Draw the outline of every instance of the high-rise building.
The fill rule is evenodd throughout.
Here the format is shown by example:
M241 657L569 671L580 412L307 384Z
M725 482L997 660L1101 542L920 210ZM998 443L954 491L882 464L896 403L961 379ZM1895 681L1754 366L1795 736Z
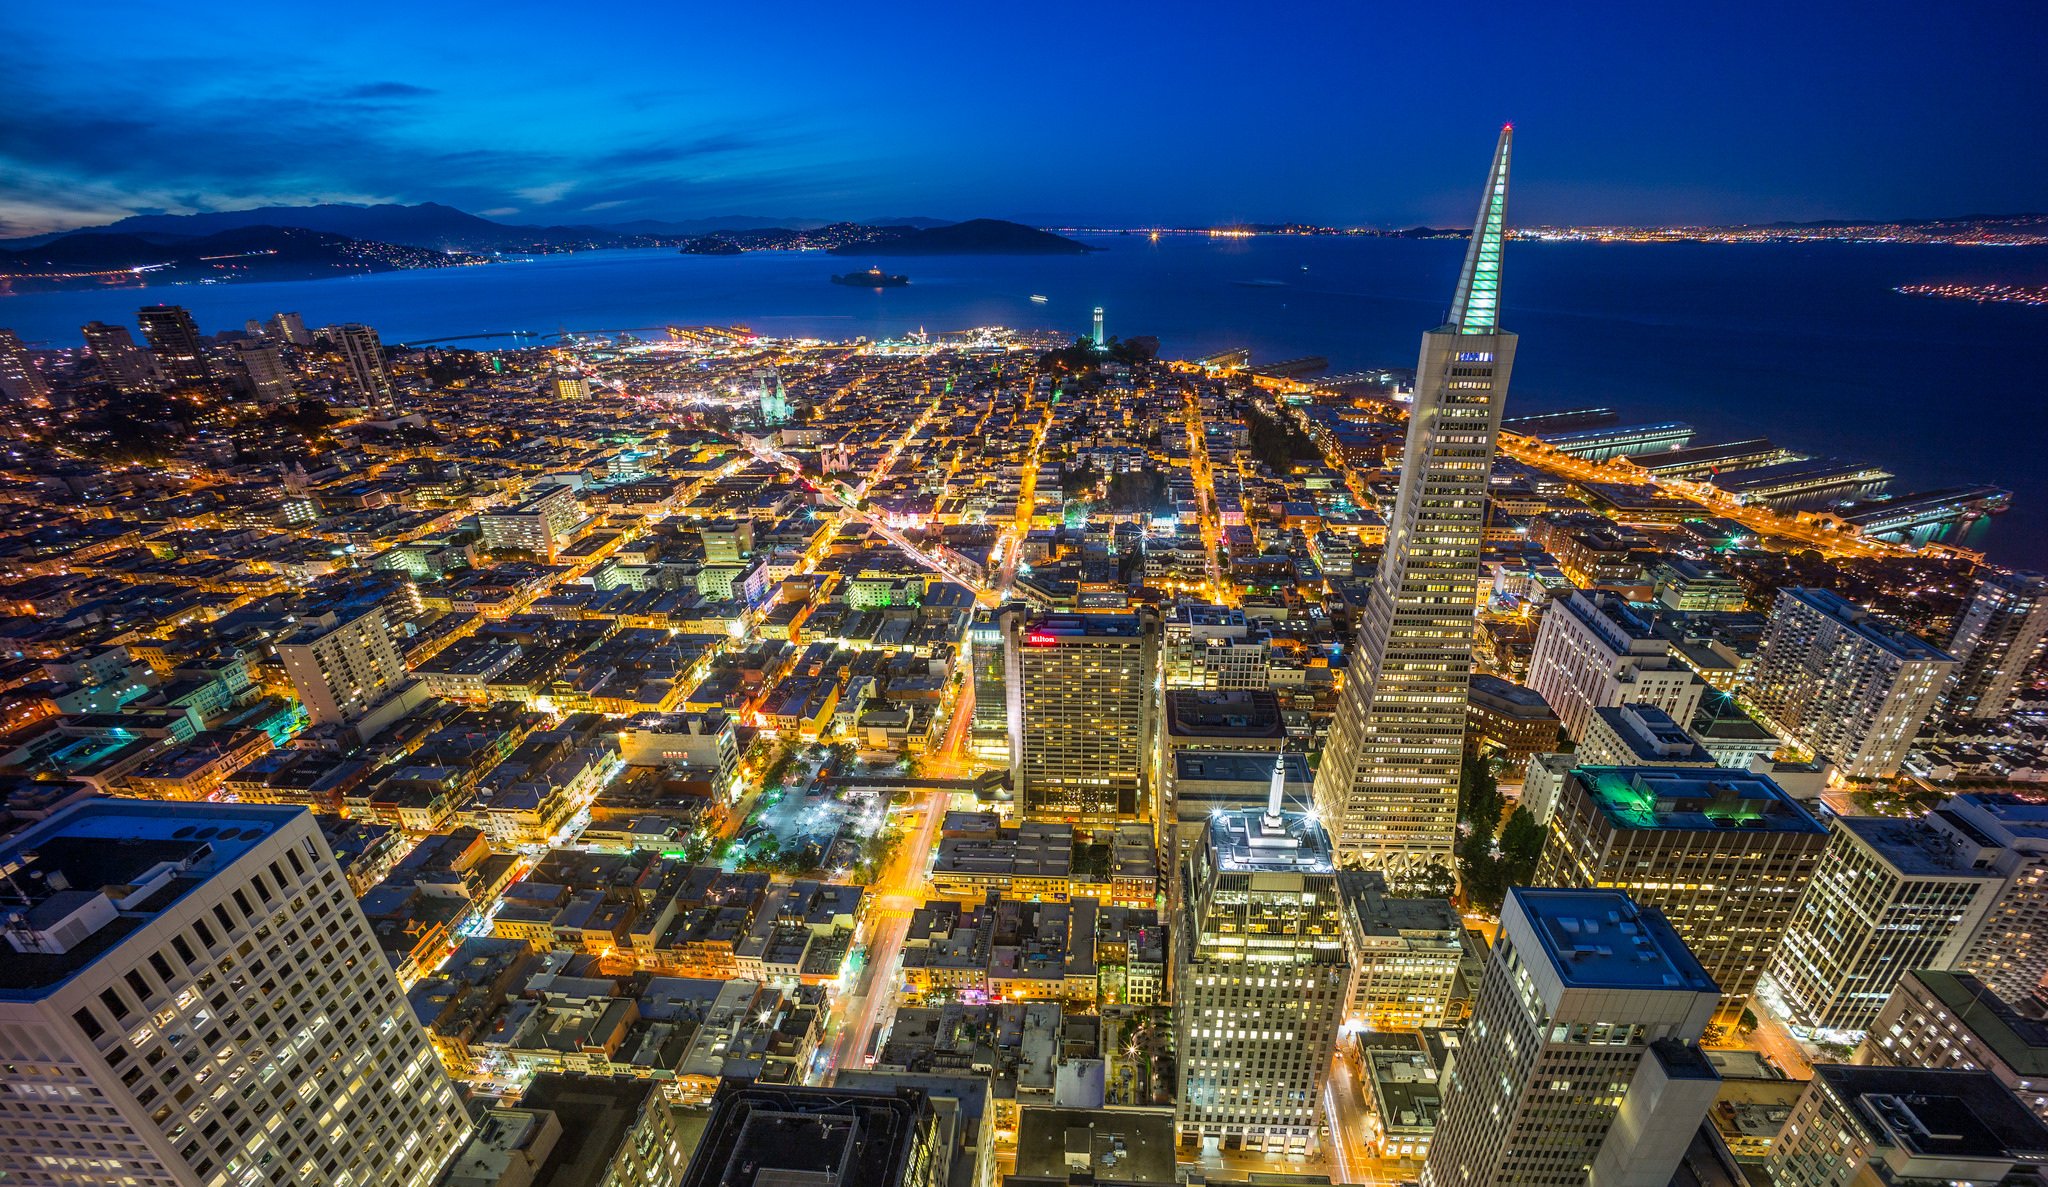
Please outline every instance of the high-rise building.
M1886 779L1896 775L1913 740L1935 704L1956 661L1948 654L1826 589L1788 588L1779 591L1760 650L1752 668L1748 700L1778 733L1832 763L1848 778Z
M1185 603L1170 607L1163 625L1162 657L1165 688L1263 689L1269 686L1270 634L1250 624L1241 608Z
M514 506L489 510L478 515L483 547L488 550L512 549L532 554L552 563L561 544L567 541L586 517L572 486L557 483L540 487Z
M272 404L290 400L294 394L292 373L284 364L279 347L267 341L238 342L234 356L241 365L246 376L248 390L259 403Z
M923 1187L937 1187L952 1181L958 1138L950 1146L940 1131L933 1096L921 1087L826 1089L727 1080L718 1089L685 1173L661 1181L663 1187ZM979 1124L992 1125L994 1119L984 1116Z
M1579 765L1594 766L1714 767L1721 765L1710 751L1661 709L1653 705L1629 703L1616 707L1596 708L1573 756Z
M1021 620L1014 630L1022 732L1014 779L1018 801L1026 816L1101 822L1135 820L1149 810L1149 750L1152 728L1152 675L1156 662L1156 634L1137 615L1114 613L1063 613Z
M1340 871L1338 877L1345 904L1346 942L1354 975L1347 1024L1371 1032L1414 1031L1444 1025L1464 956L1463 921L1449 899L1389 896L1384 875L1377 871Z
M1852 1060L1856 1065L1920 1068L1954 1068L1989 1071L2036 1114L2048 1120L2048 1022L2023 1014L1973 975L1959 971L1917 970L1906 973L1880 1012Z
M553 383L555 398L567 401L579 401L587 399L592 392L588 378L578 373L566 372L555 375Z
M1883 1185L2032 1183L2048 1165L2048 1129L1989 1073L1954 1069L1867 1067L1819 1063L1769 1152L1763 1169L1773 1187L1859 1187Z
M161 379L154 357L135 344L129 330L124 326L95 321L82 327L83 338L104 379L114 385L117 391L131 393L153 390Z
M1990 909L2002 885L1978 842L1933 814L1917 819L1848 816L1832 819L1827 847L1758 988L1760 993L1795 1029L1866 1032L1903 973L1914 968L1952 968Z
M1553 598L1546 604L1533 646L1527 683L1544 697L1573 739L1584 738L1596 709L1629 703L1654 705L1676 722L1690 722L1707 687L1674 652L1670 641L1652 630L1621 594L1606 590L1572 590L1568 596Z
M1827 842L1827 828L1767 777L1708 765L1701 767L1578 767L1568 776L1548 823L1548 834L1534 879L1536 885L1626 890L1639 905L1658 908L1720 988L1727 1006L1741 1007L1775 950Z
M1510 892L1497 941L1485 967L1474 1018L1446 1073L1443 1108L1420 1180L1427 1187L1530 1187L1571 1184L1593 1187L1665 1187L1719 1090L1721 1081L1697 1043L1720 1002L1719 990L1662 914L1617 891L1516 888Z
M0 328L0 396L13 403L47 404L50 390L47 382L36 367L33 357L17 334L12 329Z
M2032 1005L2042 996L2040 986L2048 974L2048 801L2003 793L1974 793L1951 797L1930 818L1959 837L1965 837L1980 856L1980 863L2002 879L1994 902L1952 966L1979 976L1997 993L2014 1002Z
M173 388L211 392L217 388L210 364L205 355L198 328L189 311L179 306L161 304L145 307L138 312L138 322L159 368Z
M2019 683L2041 655L2048 638L2048 573L1994 573L1980 583L1960 618L1948 648L1957 663L1944 694L1946 713L1953 718L1969 720L2002 717L2012 706Z
M336 1183L389 1187L424 1187L469 1133L469 1121L311 813L291 807L105 799L77 804L24 831L0 852L9 892L0 906L0 1053L11 1089L0 1096L0 1179L19 1184L131 1184L137 1187Z
M314 336L308 331L300 312L278 312L272 318L270 324L272 334L281 342L299 346L311 345Z
M1195 841L1213 808L1239 808L1260 802L1266 794L1274 762L1288 747L1286 724L1278 696L1267 689L1218 690L1169 687L1162 700L1156 806L1152 809L1162 878L1176 902L1178 890L1170 874L1179 868L1180 846ZM1183 784L1203 784L1189 802L1182 799ZM1305 761L1295 757L1296 773L1306 773ZM1250 794L1232 794L1233 781Z
M1176 1104L1176 1125L1181 1142L1301 1155L1313 1150L1335 1040L1349 1004L1352 976L1343 920L1344 907L1328 837L1310 814L1282 812L1275 798L1262 807L1217 811L1184 866L1187 891L1177 921L1175 1010L1181 1082Z
M395 393L379 335L372 327L350 322L336 328L337 346L344 358L352 385L360 392L373 413L388 414L396 412Z
M1316 787L1316 798L1343 860L1401 873L1432 864L1448 869L1452 863L1488 480L1517 337L1498 326L1511 129L1502 129L1447 322L1423 336L1400 481L1380 567L1369 596Z
M977 757L986 761L1008 764L1013 756L1013 735L1009 689L1010 652L1008 644L1012 619L1025 613L1020 605L978 609L969 630L969 663L971 668L973 703L968 746Z
M325 606L303 620L299 630L275 645L286 673L313 724L355 721L405 687L411 680L387 624L381 600L365 597Z

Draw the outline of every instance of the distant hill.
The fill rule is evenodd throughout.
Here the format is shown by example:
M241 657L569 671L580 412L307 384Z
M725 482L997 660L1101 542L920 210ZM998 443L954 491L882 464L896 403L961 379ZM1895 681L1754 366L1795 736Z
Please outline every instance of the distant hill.
M832 254L864 256L916 256L966 254L1082 254L1096 249L1072 239L1013 222L993 219L974 219L969 221L928 228L902 227L880 227L872 238L831 248Z
M362 240L437 250L512 252L597 247L657 246L659 238L592 226L525 226L502 224L435 202L415 205L374 205L328 204L272 207L182 215L136 215L87 231L115 234L196 237L253 226L296 227ZM60 237L52 235L0 242L0 248L19 250L49 243Z
M924 216L885 216L866 218L858 221L867 225L893 227L904 226L920 229L926 229L954 224L954 220L941 219Z
M808 230L827 225L832 220L811 218L786 218L734 215L682 220L645 219L624 223L601 225L598 229L628 234L670 237L692 237L720 231L748 231L768 229Z
M84 275L134 271L138 281L180 280L302 279L478 262L484 257L359 239L296 227L239 227L197 237L166 236L160 233L71 233L35 246L0 252L0 277L9 278L11 287L42 288L105 284L105 277Z

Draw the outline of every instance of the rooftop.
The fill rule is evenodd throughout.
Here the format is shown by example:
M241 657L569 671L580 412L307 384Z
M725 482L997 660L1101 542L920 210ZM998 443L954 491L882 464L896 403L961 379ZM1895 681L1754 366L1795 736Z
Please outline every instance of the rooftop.
M852 1187L900 1183L915 1147L926 1139L933 1112L925 1093L914 1087L882 1092L756 1086L742 1081L728 1081L717 1093L705 1133L678 1187L760 1187L796 1183L817 1187Z
M1953 656L1901 628L1873 616L1869 610L1845 599L1830 590L1811 588L1788 588L1780 591L1781 604L1787 599L1801 602L1841 624L1863 640L1907 661L1953 661Z
M1575 768L1571 777L1589 795L1613 827L1623 829L1736 830L1823 835L1827 829L1768 777L1744 770L1718 767L1633 767L1589 766Z
M1276 818L1266 816L1262 808L1221 809L1211 814L1205 834L1218 872L1283 873L1334 873L1335 864L1328 836L1312 813L1284 813Z
M1285 739L1286 731L1278 696L1269 690L1213 690L1171 689L1166 692L1166 722L1168 737L1230 738L1235 739Z
M1039 1107L1021 1110L1016 1147L1016 1177L1068 1181L1069 1169L1091 1171L1098 1180L1118 1183L1171 1185L1176 1182L1174 1125L1171 1117L1161 1114Z
M1871 1139L1915 1156L1935 1158L2036 1158L2048 1156L2048 1128L1989 1072L1971 1070L1873 1067L1821 1064L1814 1067L1814 1078L1824 1083Z
M1924 821L1874 816L1836 816L1833 821L1834 827L1858 840L1875 852L1904 876L1974 878L1992 878L1997 876L1992 871L1972 866L1947 833L1931 827Z
M1518 887L1511 890L1506 916L1518 913L1528 920L1554 970L1567 988L1657 990L1718 993L1718 987L1658 909L1641 907L1621 891Z
M1973 975L1960 971L1916 970L1910 974L2017 1074L2034 1077L2048 1075L2048 1022L2024 1016Z
M0 954L0 997L37 998L54 989L303 812L300 807L99 799L80 802L20 834L0 850L0 868L9 871L9 894L0 908L9 947Z

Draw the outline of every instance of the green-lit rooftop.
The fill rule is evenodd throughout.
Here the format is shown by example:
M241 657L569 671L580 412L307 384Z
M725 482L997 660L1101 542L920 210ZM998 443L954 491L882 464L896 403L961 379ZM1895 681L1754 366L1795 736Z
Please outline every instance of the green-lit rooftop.
M1749 831L1826 833L1823 825L1770 778L1741 769L1710 767L1615 767L1585 766L1574 769L1572 776L1615 828L1644 830Z

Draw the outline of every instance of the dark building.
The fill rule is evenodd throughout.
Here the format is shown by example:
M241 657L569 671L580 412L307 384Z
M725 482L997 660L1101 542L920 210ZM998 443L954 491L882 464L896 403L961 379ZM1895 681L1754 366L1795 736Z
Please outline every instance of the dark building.
M935 1112L924 1091L907 1087L888 1092L759 1086L746 1082L729 1082L720 1088L693 1158L677 1187L762 1187L801 1181L809 1187L935 1187L946 1180L946 1159L936 1140Z
M214 390L216 385L210 366L205 357L196 323L187 309L173 305L152 305L139 310L138 320L150 350L173 388Z

